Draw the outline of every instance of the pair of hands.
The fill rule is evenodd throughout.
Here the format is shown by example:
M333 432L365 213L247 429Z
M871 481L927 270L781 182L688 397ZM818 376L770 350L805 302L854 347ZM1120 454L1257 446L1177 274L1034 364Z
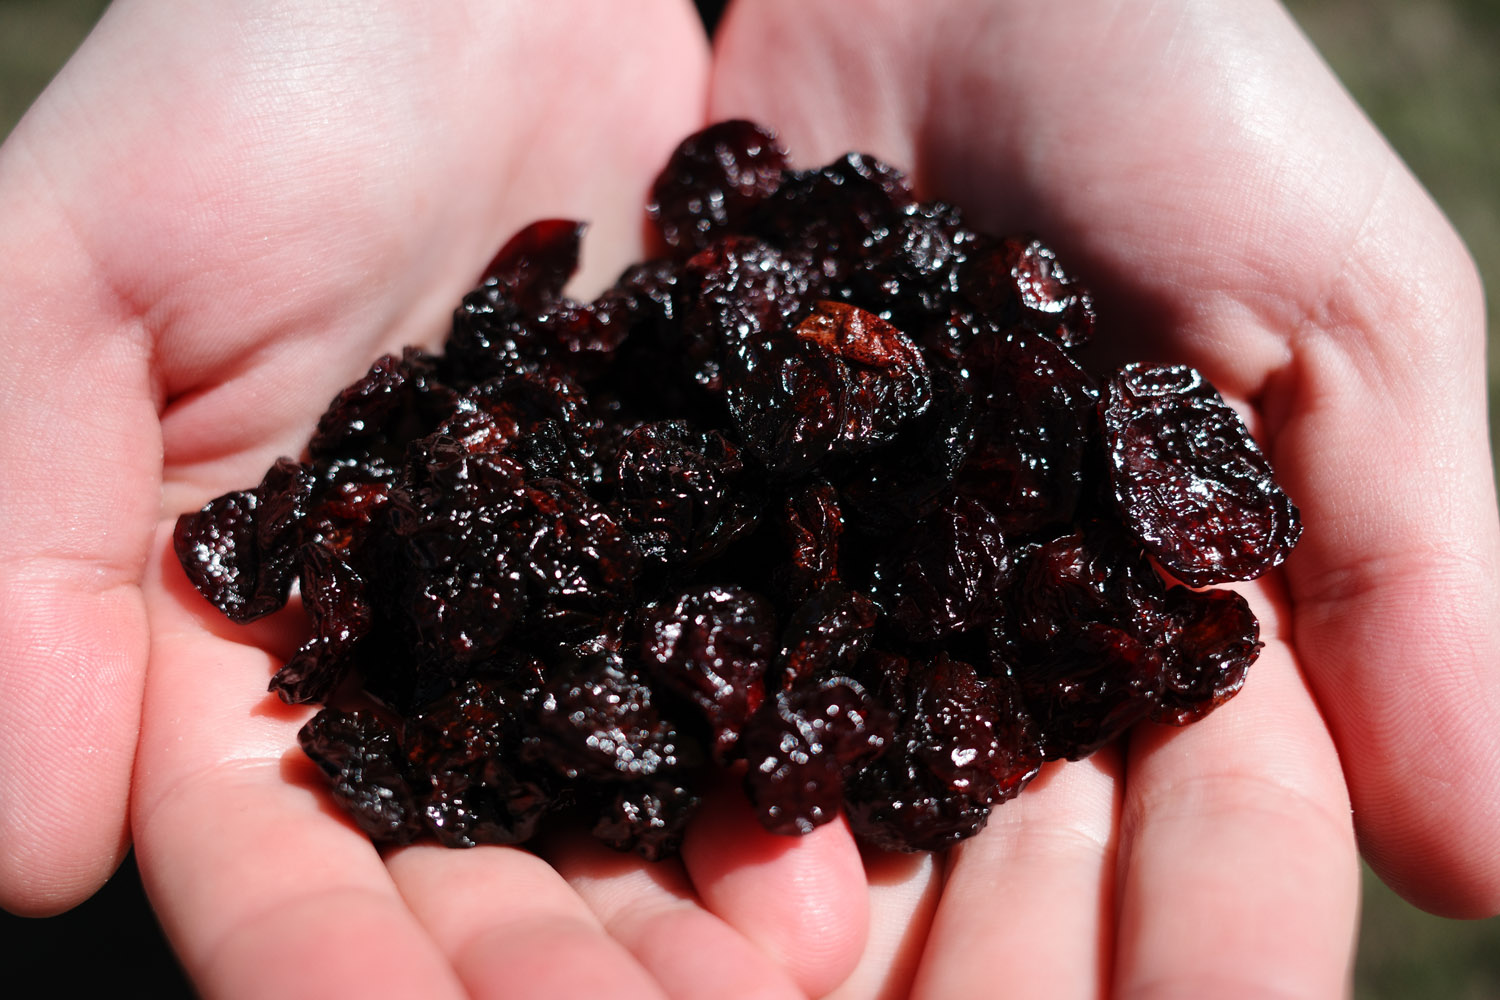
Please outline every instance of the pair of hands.
M1409 900L1452 916L1500 911L1500 692L1496 669L1500 542L1484 418L1483 301L1470 261L1449 226L1272 2L1138 4L744 0L729 10L712 57L691 7L680 2L187 5L120 0L0 151L0 306L12 355L0 376L0 609L0 904L22 913L56 912L91 894L134 843L150 895L188 973L208 996L841 996L1337 996L1345 985L1357 918L1358 850ZM1246 411L1308 528L1285 570L1245 588L1268 642L1242 694L1202 723L1180 731L1140 727L1125 746L1045 773L948 858L861 856L841 822L794 842L762 833L732 792L709 806L676 862L647 865L579 838L520 849L412 847L382 855L332 811L293 738L308 712L255 696L296 640L284 618L231 627L189 589L169 554L171 521L218 493L254 482L277 455L297 453L326 401L384 350L442 339L449 311L502 239L546 215L592 220L581 284L599 287L641 253L644 192L676 141L706 122L729 116L769 123L804 165L857 147L909 170L921 193L963 205L983 229L1039 231L1090 284L1122 354L1194 363Z

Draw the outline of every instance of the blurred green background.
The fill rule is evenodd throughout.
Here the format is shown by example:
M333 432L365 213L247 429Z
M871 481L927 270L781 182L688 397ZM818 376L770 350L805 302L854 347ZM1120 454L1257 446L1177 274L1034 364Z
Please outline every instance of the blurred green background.
M1342 80L1437 199L1467 241L1491 290L1500 288L1500 10L1500 0L1292 0L1287 5ZM1405 904L1366 872L1363 918L1355 978L1357 1000L1407 1000L1411 998L1500 999L1500 920L1457 922L1431 917ZM5 135L108 4L103 0L0 0L0 137ZM45 937L68 939L59 955L89 952L80 935L103 934L118 941L126 968L158 968L163 996L182 988L167 960L151 965L125 959L130 949L161 948L129 867L104 894L75 913L38 924L6 918L0 931L18 962L41 970L52 953ZM1488 374L1492 400L1500 380L1500 358L1491 338ZM117 965L109 973L115 986L133 979ZM52 964L47 978L59 986L57 965Z

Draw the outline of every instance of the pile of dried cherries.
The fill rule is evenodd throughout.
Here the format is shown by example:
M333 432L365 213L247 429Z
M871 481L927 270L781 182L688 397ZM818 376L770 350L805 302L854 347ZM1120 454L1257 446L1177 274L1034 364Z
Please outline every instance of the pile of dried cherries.
M1184 725L1237 692L1261 646L1256 619L1240 595L1204 586L1256 577L1282 561L1300 536L1300 519L1237 415L1193 368L1140 363L1091 374L1075 356L1096 325L1092 298L1040 240L977 233L950 204L916 201L902 173L856 153L814 170L791 170L773 135L751 122L724 121L684 140L655 183L649 208L667 255L633 266L591 304L565 297L584 227L561 219L533 223L508 242L458 309L441 355L410 348L382 358L330 404L300 460L280 459L255 488L229 493L178 520L175 551L194 586L232 621L247 622L283 607L296 581L311 634L270 683L285 702L325 704L299 736L353 822L378 842L523 843L555 813L585 822L603 842L653 859L672 854L709 783L738 779L766 829L798 835L844 813L859 839L886 850L941 850L981 830L992 805L1016 794L1047 760L1086 756L1141 720Z

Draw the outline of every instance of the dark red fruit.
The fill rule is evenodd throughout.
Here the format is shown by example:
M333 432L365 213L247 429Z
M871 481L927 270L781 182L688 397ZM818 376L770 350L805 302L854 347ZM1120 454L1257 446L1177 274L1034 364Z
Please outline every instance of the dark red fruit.
M996 669L1016 679L1028 711L1036 721L1039 745L1046 759L1085 757L1157 709L1163 684L1162 641L1176 625L1166 608L1165 586L1144 557L1116 532L1099 528L1071 533L1038 546L1027 555L1013 590L1009 617L994 630Z
M1261 647L1258 623L1241 596L1173 585L1159 569L1191 585L1255 576L1283 561L1301 531L1297 515L1237 417L1191 368L1127 365L1101 389L1076 352L1097 325L1089 291L1039 240L977 233L953 205L918 201L902 172L861 153L795 172L771 132L736 120L686 138L652 187L650 211L670 255L634 265L590 304L567 298L584 226L564 219L533 223L504 245L455 312L444 352L386 354L328 405L301 461L280 459L256 488L227 493L179 519L173 545L191 583L232 621L246 622L281 608L298 578L310 635L270 681L284 700L329 704L299 734L343 810L377 842L402 844L423 836L452 847L527 843L548 819L585 824L601 842L654 860L674 854L713 776L733 768L766 829L800 835L844 812L863 843L890 850L941 850L981 830L992 806L1019 792L1045 759L1083 757L1143 720L1184 725L1239 691Z
M174 551L194 587L232 621L244 624L284 607L298 566L297 554L303 539L302 523L315 483L307 466L282 458L271 468L255 490L233 492L214 499L197 512L181 515L174 529Z
M306 755L328 776L333 797L362 831L378 842L408 843L422 832L422 824L417 802L406 777L398 736L393 726L368 711L345 712L330 708L322 710L299 731L299 741Z
M565 219L545 219L528 225L512 237L498 252L485 269L481 287L490 288L526 312L539 312L560 298L567 281L577 269L582 237L587 224Z
M958 269L957 285L965 300L1006 324L1019 323L1061 345L1073 348L1087 342L1097 321L1091 295L1057 260L1055 252L1035 238L1012 237L969 248L966 261Z
M683 320L678 332L681 341L666 344L680 354L679 364L694 384L722 398L755 363L746 351L763 350L768 343L781 340L780 334L792 326L809 294L808 273L768 243L742 236L726 236L685 262L681 282Z
M600 805L592 833L597 839L616 850L633 852L651 862L676 855L687 826L701 800L691 788L671 782L647 782L618 787Z
M834 450L848 452L863 451L891 441L904 426L922 415L932 400L926 363L919 348L895 327L871 313L845 303L820 301L794 331L798 338L819 348L834 379L840 425L833 441Z
M976 234L965 226L960 212L951 206L938 202L906 205L890 234L876 245L874 254L866 259L862 268L850 278L850 300L915 336L956 303L959 269L975 245Z
M845 778L885 746L892 733L891 719L855 679L832 673L820 679L807 679L776 693L746 725L742 748L747 764L744 785L763 825L772 833L803 834L837 817L842 803Z
M851 519L876 532L904 531L916 521L931 514L945 496L971 453L975 435L974 395L968 379L938 363L929 369L934 399L925 413L911 421L888 445L857 457L845 466L840 493Z
M1011 573L1009 550L993 509L976 498L957 494L909 531L902 546L877 562L875 596L890 617L916 642L931 642L990 623L1001 613Z
M634 668L617 654L601 653L583 659L548 680L535 697L534 733L525 740L529 759L550 766L568 779L584 778L598 781L651 779L696 766L700 762L696 750L658 710L651 688Z
M799 339L786 340L766 338L744 344L727 367L726 401L735 430L773 478L792 479L810 472L828 456L845 429L844 385L830 357L814 343Z
M304 547L301 591L304 604L313 622L314 633L272 679L270 687L286 703L325 702L353 668L357 644L368 635L374 617L365 594L365 583L354 570L329 548L314 543Z
M1255 660L1263 644L1259 639L1259 625L1244 597L1232 591L1196 591L1176 586L1167 592L1166 611L1174 619L1163 654L1165 673L1160 705L1152 713L1153 721L1182 725L1200 718L1232 696L1243 685L1248 667Z
M793 611L788 620L779 663L778 681L783 690L803 680L851 669L866 647L879 616L878 606L866 595L834 582L819 589Z
M713 749L722 760L733 748L747 719L757 710L763 700L765 675L776 651L773 610L763 598L739 588L710 586L687 591L648 610L644 615L640 652L650 674L664 687L698 706L713 733Z
M697 429L685 421L663 421L644 424L627 434L616 449L612 471L620 524L633 535L644 558L667 564L691 563L713 557L756 525L758 511L739 448L718 431Z
M779 187L787 159L774 134L750 121L732 120L716 124L697 133L681 143L653 185L647 211L669 247L690 252L706 246L717 235L742 229L758 204Z
M941 850L980 831L987 820L991 805L1015 795L1035 774L1040 763L1026 715L1005 680L986 680L970 665L941 654L930 662L911 662L882 653L866 663L885 675L885 693L901 721L884 751L846 783L846 807L855 835L887 851Z
M521 759L521 713L535 689L526 689L524 674L509 683L495 676L469 679L451 693L431 703L412 716L407 725L403 745L413 788L417 790L425 827L442 845L458 847L519 843L530 838L543 816L566 800L558 780L542 768Z
M428 433L453 404L453 391L438 379L439 358L409 347L399 355L390 354L378 359L363 378L344 389L329 405L308 445L311 456L332 460L346 455L358 459L378 455L384 460L399 462L403 448L413 439Z
M836 491L830 483L821 480L789 496L782 510L782 519L787 542L790 548L790 559L783 566L784 570L780 585L790 599L800 601L839 578L839 561L840 539L844 530L844 520Z
M1122 519L1153 557L1177 578L1194 587L1258 577L1284 560L1302 533L1299 512L1272 478L1270 466L1241 420L1200 373L1189 367L1133 364L1123 368L1109 381L1102 413L1115 499Z
M865 263L879 255L880 244L887 239L914 200L909 184L902 172L869 155L851 152L826 166L811 170L786 173L779 188L760 203L750 231L773 243L833 287L852 277Z
M958 476L960 488L992 503L1006 531L1020 536L1072 521L1084 489L1084 474L1097 423L1097 390L1091 378L1069 354L1045 338L1017 329L1008 333L986 335L974 341L961 358L974 390L974 443Z

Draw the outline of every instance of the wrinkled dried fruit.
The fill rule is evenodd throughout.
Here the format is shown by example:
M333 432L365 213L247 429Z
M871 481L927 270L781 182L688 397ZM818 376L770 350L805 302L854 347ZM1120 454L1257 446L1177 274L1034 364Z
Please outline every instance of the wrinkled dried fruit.
M1072 522L1087 482L1085 474L1097 429L1097 391L1091 378L1065 350L1034 334L1012 329L1009 333L988 335L972 343L961 358L974 388L974 443L957 477L961 488L992 503L1006 531L1020 535Z
M962 296L981 311L1002 321L1005 325L1018 324L1044 335L1062 346L1075 347L1087 342L1096 323L1092 295L1058 262L1055 252L1036 238L1012 237L970 248L958 274L957 284Z
M783 834L803 834L837 817L843 801L844 781L884 747L891 735L891 719L853 678L831 673L818 680L809 678L775 694L749 722L743 736L743 751L748 765L744 784L765 828Z
M888 703L894 707L900 724L882 753L849 782L846 801L850 823L857 836L886 850L940 850L977 833L986 823L991 805L1017 794L1037 772L1039 759L1026 716L1005 678L982 678L974 666L939 653L931 662L912 662L881 655L872 658L881 674Z
M228 493L179 519L172 541L189 581L228 618L244 623L283 608L296 580L310 633L270 682L285 701L325 704L298 736L352 822L378 842L407 843L423 836L452 847L526 843L549 817L580 819L602 843L655 860L675 853L708 785L734 772L766 829L800 835L843 814L864 843L890 850L941 850L981 830L993 806L1020 792L1045 760L1088 755L1142 720L1184 725L1239 691L1261 647L1258 622L1241 595L1192 587L1256 576L1279 564L1299 538L1300 520L1238 416L1192 368L1132 364L1102 378L1076 352L1097 326L1091 294L1039 239L981 234L951 204L918 201L900 171L856 152L818 169L793 171L771 132L733 120L688 137L653 185L648 213L668 254L634 265L590 304L566 297L585 227L559 218L531 224L503 246L456 310L442 354L412 349L382 357L329 404L302 460L280 459L255 488Z
M1300 513L1273 479L1270 466L1241 420L1199 372L1187 367L1132 364L1121 369L1109 382L1103 412L1115 498L1122 519L1152 556L1179 580L1196 587L1258 577L1284 560L1301 535Z
M682 142L653 186L647 212L659 228L665 242L672 248L694 250L708 245L716 236L742 230L759 203L780 189L787 158L773 133L752 122L732 119L706 128Z
M709 586L693 589L646 611L641 642L642 656L651 674L663 687L697 704L713 734L713 749L723 759L739 739L740 730L764 699L764 679L775 651L774 614L768 603L754 593L733 587Z
M1010 554L997 517L989 505L974 497L957 494L912 528L896 551L876 562L876 594L887 613L913 641L928 642L981 627L997 619L1010 581Z

